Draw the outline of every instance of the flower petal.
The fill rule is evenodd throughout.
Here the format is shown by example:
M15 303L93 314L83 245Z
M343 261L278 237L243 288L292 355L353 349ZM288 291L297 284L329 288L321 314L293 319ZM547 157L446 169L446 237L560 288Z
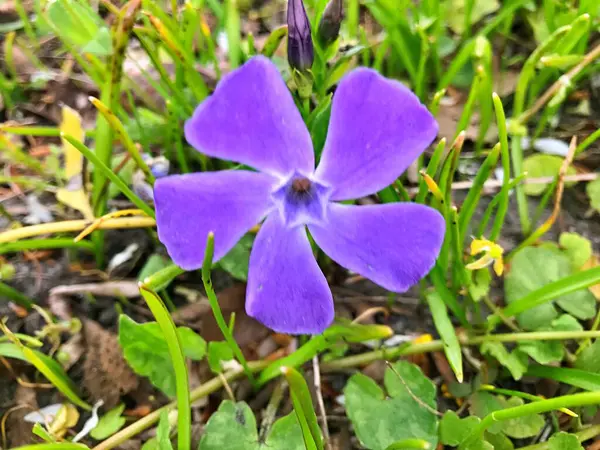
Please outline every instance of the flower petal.
M295 169L311 173L314 169L314 157L310 135L287 87L275 65L265 57L257 56L222 79L214 93L197 108L192 117L185 123L185 135L188 142L198 150L210 156L242 163L271 174L282 176L288 174Z
M309 229L316 242L330 257L341 265L371 280L389 290L396 292L404 292L426 275L433 266L440 250L444 237L445 223L441 214L432 208L414 203L392 203L394 204L358 206L331 204L328 213L326 227L309 224Z
M327 139L319 165L316 172L316 178L329 185L334 189L333 200L348 200L371 194L391 184L431 143L437 134L438 126L434 118L411 91L399 82L387 79L370 69L361 68L353 71L341 81L334 97Z
M250 228L261 220L273 206L270 196L275 180L268 175L254 172L253 171L223 171L169 176L156 181L154 192L158 233L159 239L167 248L169 255L177 265L187 270L193 270L202 266L208 232L214 232L214 262L223 257Z
M332 295L326 280L315 259L304 226L286 228L278 213L272 213L265 221L255 241L250 258L246 303L246 313L277 332L293 334L319 334L332 322L334 314Z

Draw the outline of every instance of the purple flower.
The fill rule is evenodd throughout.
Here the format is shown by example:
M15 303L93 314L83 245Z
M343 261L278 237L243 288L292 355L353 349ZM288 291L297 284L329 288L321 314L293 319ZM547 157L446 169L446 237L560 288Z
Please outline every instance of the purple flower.
M248 165L260 171L232 170L171 176L159 179L154 186L158 234L175 263L188 271L201 267L208 233L214 231L214 260L224 256L249 229L266 217L256 238L250 258L246 305L248 314L278 332L315 334L323 331L332 321L334 314L332 294L315 258L306 232L307 228L318 245L336 262L394 292L403 292L428 273L435 261L443 240L445 226L443 217L433 208L411 203L359 206L334 203L372 194L391 184L435 138L439 127L432 116L412 92L401 84L384 78L373 70L361 68L344 77L334 96L328 135L319 166L316 170L311 138L287 87L273 63L264 57L255 57L223 79L212 96L201 104L185 125L185 135L190 144L207 155Z

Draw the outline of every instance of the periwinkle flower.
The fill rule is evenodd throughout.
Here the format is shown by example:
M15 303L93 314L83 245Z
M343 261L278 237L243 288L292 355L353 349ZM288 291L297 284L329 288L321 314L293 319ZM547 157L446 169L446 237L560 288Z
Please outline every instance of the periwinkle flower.
M311 69L314 59L314 51L309 20L303 4L302 0L288 0L287 18L288 32L288 43L287 50L290 67L301 72L305 72Z
M212 96L203 102L185 124L185 135L190 145L209 156L242 163L260 171L235 170L168 176L155 183L155 199L158 234L175 263L188 271L201 268L208 232L214 232L214 259L222 258L250 228L265 218L257 236L250 256L246 304L248 314L278 332L315 334L323 331L332 321L334 313L332 294L325 278L316 261L306 231L307 227L317 245L336 262L394 292L404 292L431 270L442 244L445 226L443 217L435 210L426 206L410 203L359 206L335 203L370 195L391 184L434 139L438 129L436 121L414 94L400 83L386 79L372 69L358 68L343 78L334 96L327 139L317 170L310 135L287 87L273 63L259 55L223 78Z

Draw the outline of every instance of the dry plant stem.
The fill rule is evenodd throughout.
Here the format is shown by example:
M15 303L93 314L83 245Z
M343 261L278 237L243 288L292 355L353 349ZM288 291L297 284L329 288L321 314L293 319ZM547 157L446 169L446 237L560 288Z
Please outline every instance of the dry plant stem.
M444 349L444 343L440 340L406 345L401 345L394 347L381 349L347 357L321 364L321 373L338 371L368 364L377 360L393 360L403 356L440 351ZM460 344L467 346L473 346L481 344L487 341L492 342L510 342L527 341L560 340L595 338L600 338L600 331L582 331L578 332L534 332L512 333L470 337L463 335L458 336Z
M519 118L520 123L525 123L545 105L566 83L570 83L580 72L597 58L600 57L600 44L583 57L582 61L561 77L535 102L533 106L522 114Z
M91 225L92 222L85 220L72 220L70 221L65 221L29 226L0 233L0 243L13 242L22 239L47 234L71 232L80 231ZM115 229L138 228L154 227L156 223L154 219L149 217L137 217L133 218L124 218L110 219L103 222L98 228L101 229Z
M568 153L565 158L559 171L554 205L552 213L548 219L529 236L515 249L505 258L508 260L521 249L534 243L550 229L556 220L560 212L561 203L564 190L565 179L567 171L574 157L577 146L577 139L575 135L571 140Z
M321 378L319 362L319 356L315 355L312 361L313 365L314 379L314 384L317 401L321 422L321 426L323 434L325 449L327 450L331 450L330 438L325 407L321 389Z

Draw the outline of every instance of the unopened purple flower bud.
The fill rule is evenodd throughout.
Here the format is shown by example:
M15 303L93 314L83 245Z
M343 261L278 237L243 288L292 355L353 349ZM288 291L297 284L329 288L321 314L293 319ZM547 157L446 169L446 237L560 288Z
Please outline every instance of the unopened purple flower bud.
M343 20L343 0L330 0L326 7L319 24L317 34L319 41L324 48L331 44L338 38L342 20Z
M311 68L314 60L314 52L310 24L302 0L288 0L287 22L288 24L288 60L291 67L301 72L305 72Z

